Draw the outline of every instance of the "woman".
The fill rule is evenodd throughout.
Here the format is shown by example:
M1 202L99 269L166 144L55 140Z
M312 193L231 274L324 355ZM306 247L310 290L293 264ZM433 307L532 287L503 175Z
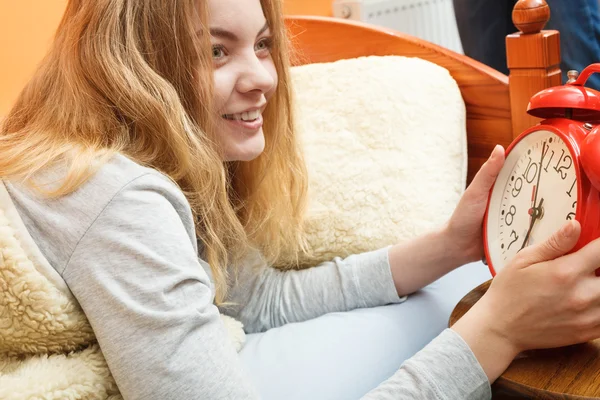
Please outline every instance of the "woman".
M503 152L498 146L466 192L446 227L405 244L336 260L305 271L284 273L265 267L280 254L302 250L301 220L306 188L306 174L293 129L286 49L280 2L276 0L100 0L93 2L70 0L51 51L5 121L0 142L0 173L19 213L41 250L72 290L91 323L109 367L125 399L258 398L228 338L214 304L242 321L249 332L258 332L290 322L307 320L326 313L400 302L402 296L414 292L458 266L482 257L481 225L488 192L504 161ZM598 337L600 288L593 273L600 255L600 243L595 242L574 254L561 257L575 245L581 227L573 221L547 242L525 249L497 276L485 297L454 326L445 331L364 398L489 398L490 385L520 351L535 347L553 347Z

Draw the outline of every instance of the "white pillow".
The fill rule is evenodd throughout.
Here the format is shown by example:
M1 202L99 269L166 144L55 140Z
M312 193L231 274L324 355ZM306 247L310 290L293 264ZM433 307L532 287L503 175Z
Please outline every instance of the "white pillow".
M465 188L467 167L465 108L458 86L446 69L422 59L393 56L378 57L373 56L327 63L305 65L292 68L292 82L295 94L297 125L305 150L309 176L309 205L307 217L308 242L313 255L300 261L307 266L336 257L376 249L409 239L439 226L447 221Z

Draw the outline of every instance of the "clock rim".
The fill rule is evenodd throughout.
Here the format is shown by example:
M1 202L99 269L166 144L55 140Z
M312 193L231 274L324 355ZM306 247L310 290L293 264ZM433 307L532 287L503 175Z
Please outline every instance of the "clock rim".
M579 221L580 213L583 206L581 199L582 188L581 165L579 160L580 152L579 144L573 137L573 135L566 134L558 127L562 125L567 125L562 128L569 132L570 128L574 121L563 118L556 118L543 121L539 124L529 128L521 133L518 137L513 140L505 152L505 159L524 138L537 131L549 131L557 135L565 144L570 152L575 170L577 183L577 203L574 220ZM483 230L484 252L485 261L491 273L492 277L495 277L497 273L490 256L488 236L488 218L493 191L496 185L495 181L489 192L483 222Z

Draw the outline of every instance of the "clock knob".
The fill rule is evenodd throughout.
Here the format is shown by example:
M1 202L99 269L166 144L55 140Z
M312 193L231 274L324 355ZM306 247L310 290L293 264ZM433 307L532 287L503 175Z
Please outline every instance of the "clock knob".
M515 5L513 9L512 16L513 24L522 32L526 34L533 33L537 33L541 31L549 20L550 16L550 9L545 0L519 0Z
M579 72L575 70L569 70L567 73L567 75L568 79L566 83L574 83L577 79L579 75Z
M600 132L599 130L600 126L598 126L588 133L584 139L580 147L580 158L581 164L587 176L594 187L598 190L600 190Z

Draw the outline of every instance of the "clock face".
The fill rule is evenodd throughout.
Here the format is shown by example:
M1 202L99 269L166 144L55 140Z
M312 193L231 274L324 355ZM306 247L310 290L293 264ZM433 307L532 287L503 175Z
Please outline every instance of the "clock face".
M575 218L578 195L578 184L576 174L577 166L572 153L560 137L550 131L540 130L528 134L513 147L510 152L492 190L486 221L486 231L488 259L496 273L524 247L544 241L562 226L567 220Z

